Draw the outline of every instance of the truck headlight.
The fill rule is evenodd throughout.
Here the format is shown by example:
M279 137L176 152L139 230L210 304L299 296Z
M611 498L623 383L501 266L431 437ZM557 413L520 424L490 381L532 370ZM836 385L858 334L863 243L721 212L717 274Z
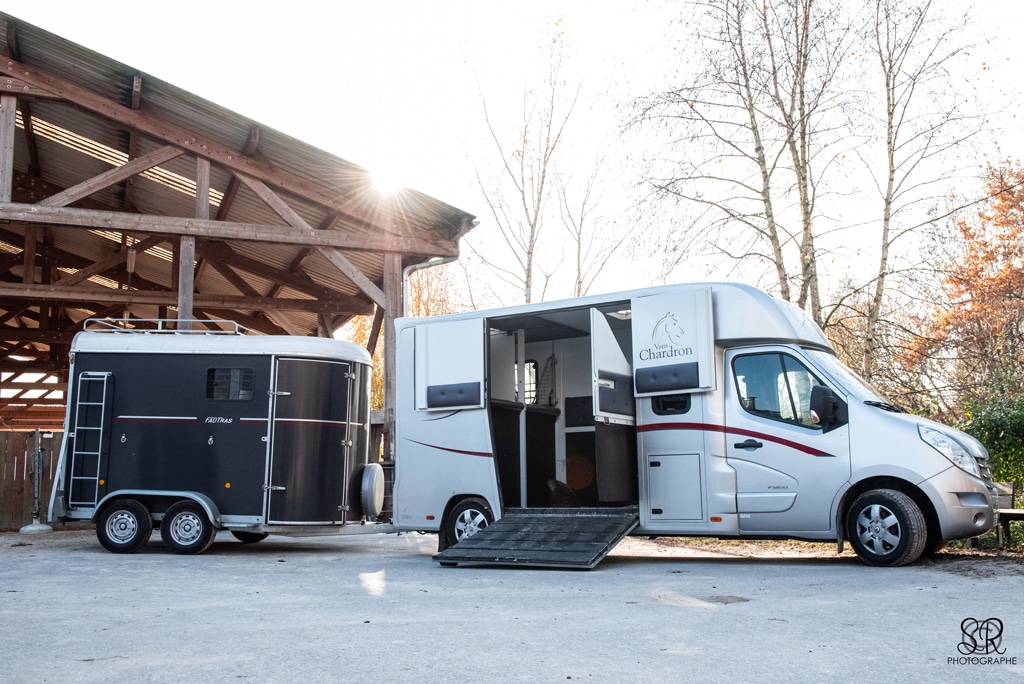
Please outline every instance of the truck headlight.
M921 439L935 449L956 466L975 477L981 477L981 472L975 457L956 440L942 431L919 424L919 432Z

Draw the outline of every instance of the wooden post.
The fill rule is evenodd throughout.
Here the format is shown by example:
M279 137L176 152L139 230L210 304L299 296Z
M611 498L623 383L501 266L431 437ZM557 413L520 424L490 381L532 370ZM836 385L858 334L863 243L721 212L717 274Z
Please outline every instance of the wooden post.
M384 252L383 259L385 306L384 331L384 396L385 412L384 457L388 460L395 460L395 425L397 390L395 374L396 362L396 336L394 324L395 319L404 315L404 301L402 275L402 254L391 252Z
M181 236L180 241L178 272L178 317L179 321L178 330L190 330L193 313L195 242L194 236ZM210 164L208 160L197 156L196 189L196 203L195 207L196 219L205 220L209 219Z
M16 120L17 98L11 95L1 95L0 100L0 202L7 203L11 202L13 189L14 169L14 147L16 132Z

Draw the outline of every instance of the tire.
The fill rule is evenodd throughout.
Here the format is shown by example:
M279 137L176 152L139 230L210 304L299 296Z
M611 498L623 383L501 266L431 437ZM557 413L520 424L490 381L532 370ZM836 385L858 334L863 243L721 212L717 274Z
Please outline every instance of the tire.
M364 466L361 478L360 497L360 502L363 516L375 518L379 517L383 510L385 491L385 478L383 468L378 463L370 463Z
M137 500L129 499L117 499L106 506L97 520L96 532L99 541L104 548L113 553L135 553L147 544L152 534L153 528L152 518L147 508Z
M462 500L452 510L446 519L445 528L445 533L449 546L457 543L463 539L473 535L493 522L493 515L487 503L482 499L474 497Z
M867 565L896 567L913 563L923 554L927 540L927 527L922 513L913 499L898 490L880 489L866 492L858 496L850 507L847 518L847 537L860 559Z
M232 530L231 534L239 541L246 544L250 544L257 543L267 538L270 534L266 533Z
M193 501L179 501L168 508L160 524L161 537L166 547L177 554L198 554L208 549L213 542L215 531L203 508Z

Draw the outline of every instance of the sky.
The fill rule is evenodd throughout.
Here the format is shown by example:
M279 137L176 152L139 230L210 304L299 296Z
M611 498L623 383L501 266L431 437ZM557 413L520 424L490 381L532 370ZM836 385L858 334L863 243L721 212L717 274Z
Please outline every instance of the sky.
M265 12L266 5L232 0L177 0L165 3L112 0L35 0L31 3L0 1L0 10L290 135L473 214L482 213L468 154L482 122L481 90L493 111L516 109L525 82L538 80L538 48L546 27L562 14L580 63L588 64L587 84L606 93L610 83L634 70L637 86L643 82L645 52L662 34L654 12L635 12L627 4L554 0L503 2L377 0L367 1L291 0Z
M411 187L480 217L479 231L488 230L485 203L475 184L474 166L486 141L480 94L490 110L514 122L520 119L524 86L543 77L540 42L560 16L569 44L568 79L582 84L582 103L572 115L577 150L590 161L595 150L614 146L617 121L611 104L661 89L672 50L666 37L668 20L685 6L685 2L618 2L611 0L523 0L500 2L457 0L296 0L271 5L235 0L174 0L167 2L108 0L0 0L0 10L364 167L393 182ZM1024 92L1024 43L1017 34L1024 25L1024 4L1017 0L981 0L977 22L984 38L970 60L987 66L985 87L1004 100L1008 91ZM1020 118L1011 119L999 153L1022 158ZM614 284L631 287L650 283L620 281Z

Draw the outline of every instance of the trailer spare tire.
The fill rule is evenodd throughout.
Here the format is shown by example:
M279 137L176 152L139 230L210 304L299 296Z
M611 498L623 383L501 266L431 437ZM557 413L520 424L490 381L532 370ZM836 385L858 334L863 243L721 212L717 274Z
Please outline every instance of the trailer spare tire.
M96 532L101 545L109 551L115 553L133 553L141 549L150 539L153 529L152 518L148 509L137 500L124 498L112 501L103 510L97 519Z
M384 503L385 481L384 472L382 466L376 463L371 463L364 466L361 481L361 504L363 516L376 517L380 515L383 510Z
M183 500L176 503L169 507L165 513L160 525L161 537L166 547L177 554L197 554L207 550L213 541L215 531L204 509L198 504L189 500Z

